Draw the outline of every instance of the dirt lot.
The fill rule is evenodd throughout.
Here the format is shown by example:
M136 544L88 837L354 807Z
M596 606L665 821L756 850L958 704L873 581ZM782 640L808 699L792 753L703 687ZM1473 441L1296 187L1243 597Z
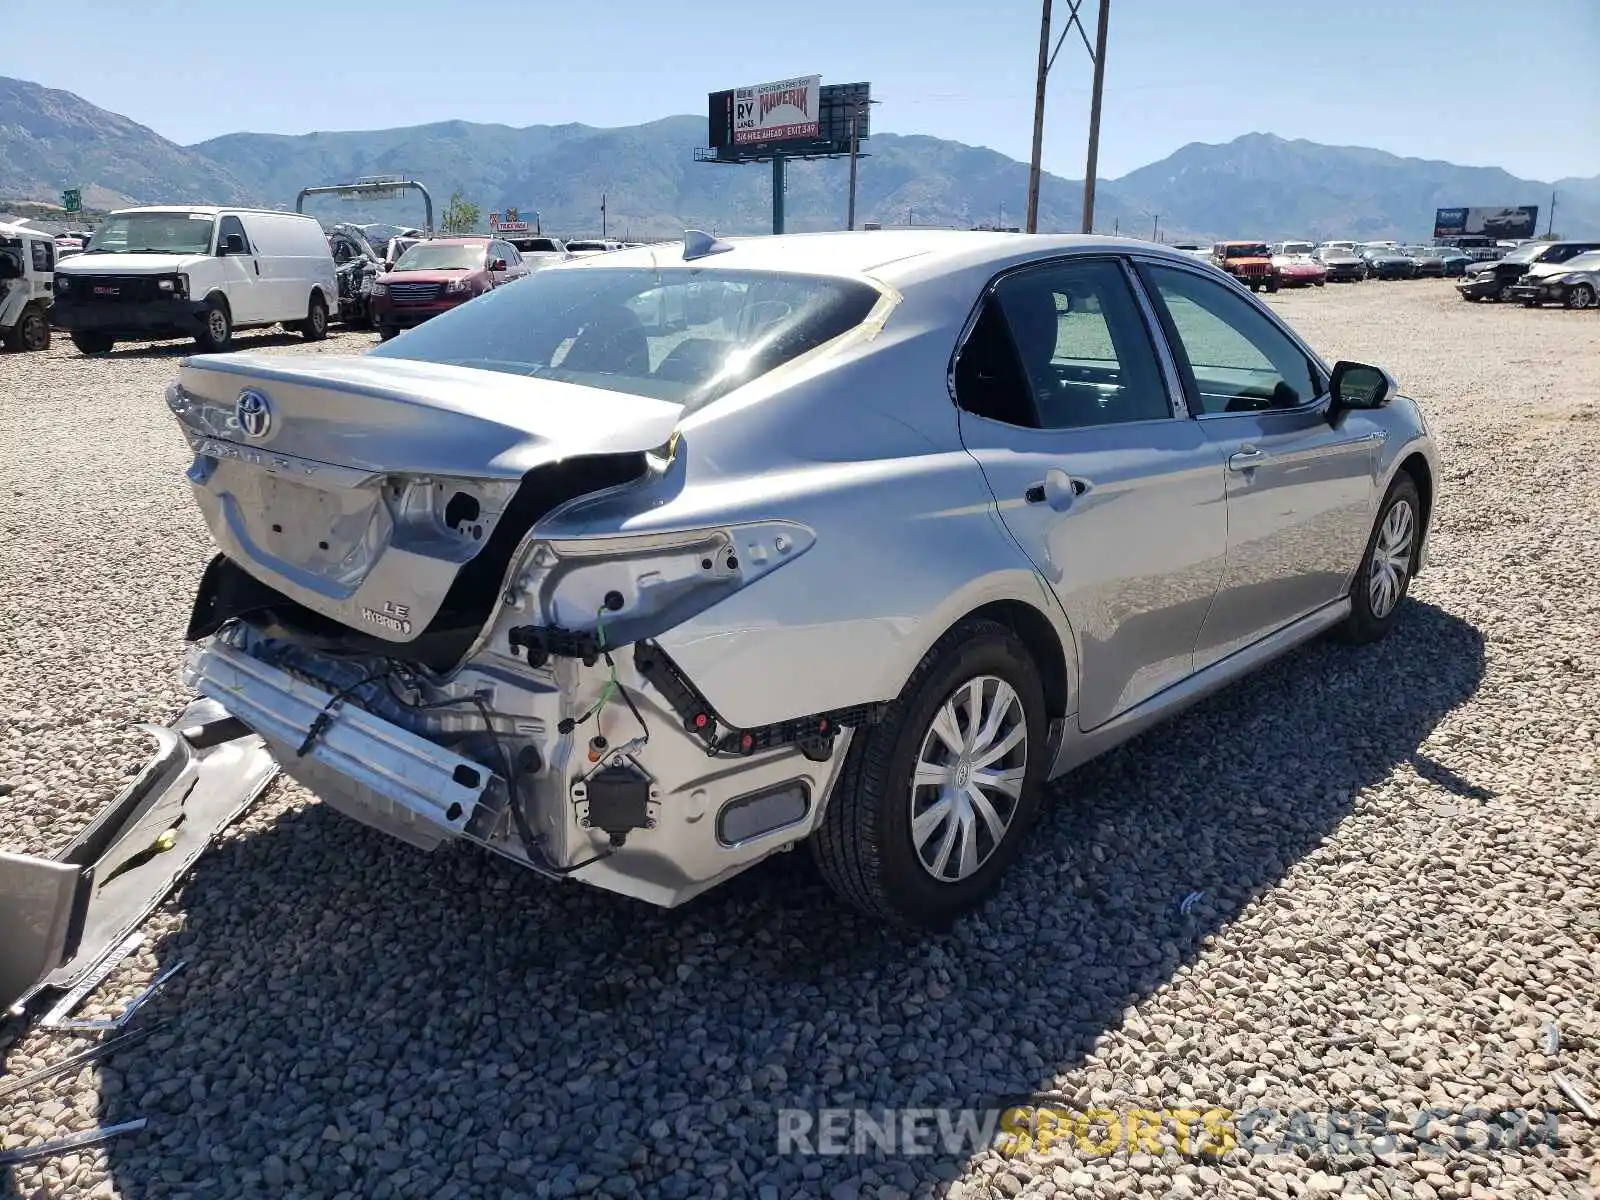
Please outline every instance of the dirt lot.
M1600 1133L1550 1083L1559 1068L1600 1101L1600 772L1600 316L1461 303L1448 283L1332 285L1271 298L1325 355L1384 363L1430 415L1445 463L1431 563L1394 638L1362 651L1318 643L1073 776L996 903L950 935L913 945L886 936L833 903L801 854L785 856L682 910L666 913L576 887L552 888L469 849L423 856L348 822L283 784L218 845L147 928L147 946L87 1010L109 1012L166 963L189 965L139 1018L173 1024L110 1063L0 1101L0 1150L143 1115L147 1132L0 1176L0 1196L502 1196L1230 1196L1461 1197L1586 1196L1600 1183ZM0 686L0 848L39 852L62 844L142 762L148 749L130 722L170 719L184 699L175 675L190 598L210 546L182 476L188 457L161 397L183 347L83 359L62 339L50 354L0 356ZM1070 1136L1042 1154L778 1156L777 1109L985 1108L1038 1092L1069 1108L1274 1110L1278 1140L1293 1108L1310 1117L1275 1153L1180 1157L1172 1125L1147 1144L1096 1155ZM18 1074L79 1048L68 1036L0 1031L4 1070ZM1328 1113L1385 1113L1391 1143L1329 1142ZM350 333L313 347L279 336L240 339L287 354L360 351L376 339ZM1473 1109L1485 1114L1500 1143L1443 1129ZM1409 1135L1427 1105L1446 1112L1420 1146ZM1531 1114L1527 1137L1507 1133L1515 1110Z

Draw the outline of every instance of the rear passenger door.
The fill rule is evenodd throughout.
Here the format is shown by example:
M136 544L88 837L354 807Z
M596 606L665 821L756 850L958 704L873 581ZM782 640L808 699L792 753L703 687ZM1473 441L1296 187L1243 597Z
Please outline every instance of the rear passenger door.
M1067 615L1078 643L1077 715L1081 729L1093 729L1191 674L1195 641L1222 577L1226 551L1226 515L1222 457L1177 404L1176 378L1152 334L1151 316L1123 262L1116 257L1076 257L1008 273L990 287L954 363L953 378L963 444L981 466L995 497L999 516L1050 586Z

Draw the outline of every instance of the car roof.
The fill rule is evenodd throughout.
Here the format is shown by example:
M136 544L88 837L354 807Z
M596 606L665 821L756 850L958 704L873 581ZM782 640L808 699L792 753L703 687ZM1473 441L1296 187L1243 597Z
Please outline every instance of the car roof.
M1075 234L1019 234L985 231L906 229L729 237L721 240L729 249L684 261L682 244L668 243L615 250L603 256L581 258L545 269L558 271L579 270L649 269L683 265L730 271L771 271L852 278L868 277L890 285L983 267L998 270L1043 255L1073 251L1142 252L1192 265L1192 256L1166 246L1137 239Z
M468 235L453 237L439 237L416 240L420 243L425 242L431 245L439 244L452 245L472 245L484 243L493 240L504 240L495 235Z
M173 204L136 206L114 210L110 215L117 216L133 213L159 213L180 212L214 216L225 213L232 214L247 213L291 217L312 220L316 219L307 214L281 209L269 209L247 206L194 205L177 203Z
M4 222L0 222L0 236L11 238L19 238L25 236L29 236L46 240L53 240L55 236L38 229Z

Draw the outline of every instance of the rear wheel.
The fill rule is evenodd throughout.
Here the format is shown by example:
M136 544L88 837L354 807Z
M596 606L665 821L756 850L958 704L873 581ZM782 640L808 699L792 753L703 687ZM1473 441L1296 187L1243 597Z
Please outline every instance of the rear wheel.
M107 334L95 332L73 332L70 336L71 340L80 353L87 355L106 353L112 349L115 344L115 339Z
M225 301L218 297L212 297L207 303L202 332L194 339L202 351L208 353L218 353L226 351L231 343L233 332L230 315Z
M326 338L328 331L329 315L327 306L320 293L313 293L308 306L308 316L298 327L305 341L319 341Z
M982 903L998 884L1037 816L1045 773L1048 735L1042 681L1028 650L1010 629L989 620L970 620L952 629L927 653L880 725L859 727L811 848L823 875L838 894L867 913L900 927L940 928Z
M1586 283L1578 283L1569 288L1565 300L1566 307L1573 309L1583 309L1596 307L1597 295L1594 287Z
M1365 554L1350 591L1351 612L1339 629L1342 639L1353 644L1364 644L1384 638L1395 624L1414 573L1422 538L1421 502L1415 482L1410 474L1402 470L1391 484L1380 508Z
M1276 293L1279 289L1280 283L1275 279L1268 281L1265 286L1268 293Z

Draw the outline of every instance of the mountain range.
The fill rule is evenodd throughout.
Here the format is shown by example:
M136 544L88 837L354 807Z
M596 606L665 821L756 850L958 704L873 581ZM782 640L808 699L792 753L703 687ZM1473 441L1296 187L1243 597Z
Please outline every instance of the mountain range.
M292 204L300 188L397 173L426 182L439 210L457 189L486 213L509 206L540 214L544 230L569 235L600 233L602 195L608 232L625 237L672 236L691 226L732 234L770 229L770 170L694 162L693 150L705 143L705 117L673 116L636 126L606 129L577 124L521 127L455 121L385 130L294 135L235 133L186 147L70 93L0 76L0 199L53 200L64 187L78 186L91 207L174 202ZM1556 230L1568 236L1600 235L1600 176L1545 182L1518 179L1497 168L1471 167L1252 132L1222 145L1194 143L1097 188L1096 229L1152 237L1158 225L1165 240L1224 237L1426 238L1436 206L1539 204L1544 227L1553 190L1558 195ZM857 219L891 225L1021 225L1028 166L991 149L933 137L876 133L862 146ZM790 231L842 228L846 222L846 162L791 162L785 208ZM1039 229L1074 231L1081 225L1082 183L1046 173L1042 181ZM420 225L420 206L415 198L356 206L314 197L307 209L326 219L380 219Z

